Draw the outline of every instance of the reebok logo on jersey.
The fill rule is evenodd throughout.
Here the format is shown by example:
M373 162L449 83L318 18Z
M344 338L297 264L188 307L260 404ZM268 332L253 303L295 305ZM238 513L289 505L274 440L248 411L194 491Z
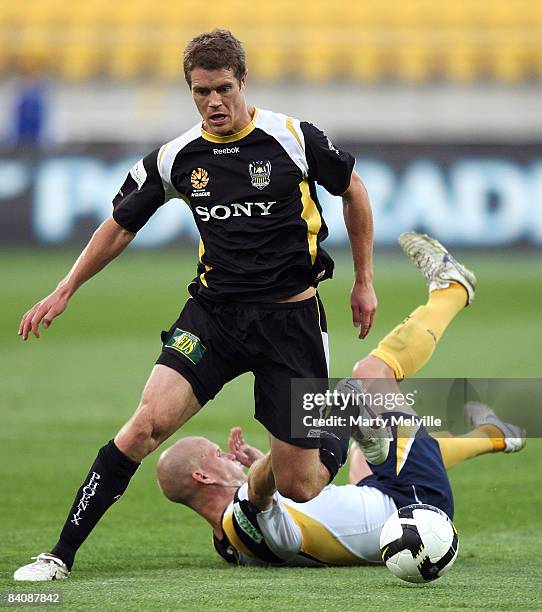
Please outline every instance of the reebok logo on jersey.
M228 147L230 148L213 149L213 153L214 155L233 154L241 152L239 147Z
M224 220L230 217L239 217L244 216L248 217L257 216L267 216L271 215L270 209L277 201L269 202L254 202L234 203L227 205L217 205L210 208L202 206L196 206L195 210L203 222L208 222L212 217L213 219Z

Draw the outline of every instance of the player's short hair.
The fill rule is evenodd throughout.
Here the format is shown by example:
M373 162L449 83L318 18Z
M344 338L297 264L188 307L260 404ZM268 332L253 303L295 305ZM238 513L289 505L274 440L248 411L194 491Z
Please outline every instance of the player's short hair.
M245 52L241 43L230 31L222 29L215 29L210 32L202 33L191 40L187 45L184 51L183 64L186 82L191 86L191 72L196 68L201 68L209 70L232 69L238 81L242 79L246 72L246 63Z

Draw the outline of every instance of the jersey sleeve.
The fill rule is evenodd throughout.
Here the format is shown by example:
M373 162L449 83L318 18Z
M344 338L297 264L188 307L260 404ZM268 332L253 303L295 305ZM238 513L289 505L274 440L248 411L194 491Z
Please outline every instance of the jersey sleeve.
M275 496L275 502L270 509L258 513L257 518L258 524L268 546L273 552L276 555L285 561L289 561L300 553L302 542L302 537L300 529L276 495Z
M163 184L158 168L158 148L132 166L121 188L113 200L113 218L121 227L131 232L136 233L143 227L160 206L166 202L166 196Z
M333 195L341 195L348 189L355 160L350 153L337 149L323 132L309 122L301 122L300 126L304 136L306 155L309 171L309 178L317 182Z

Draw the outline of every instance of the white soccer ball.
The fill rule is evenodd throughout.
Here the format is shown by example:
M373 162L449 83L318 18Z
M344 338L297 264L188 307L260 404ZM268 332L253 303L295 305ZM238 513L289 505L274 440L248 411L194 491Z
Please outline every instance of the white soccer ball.
M380 537L380 546L382 558L389 570L400 579L415 583L423 583L435 580L447 572L454 562L458 553L458 539L457 532L450 518L442 510L427 504L413 504L399 509L384 524Z

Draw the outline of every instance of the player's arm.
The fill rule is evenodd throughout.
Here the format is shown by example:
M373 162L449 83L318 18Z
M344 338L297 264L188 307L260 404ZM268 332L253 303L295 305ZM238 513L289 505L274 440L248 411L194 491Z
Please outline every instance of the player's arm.
M79 287L102 269L123 251L156 210L167 200L162 179L158 169L158 148L138 162L130 171L124 183L113 201L114 210L112 218L106 220L96 231L68 274L52 293L33 306L22 318L18 332L26 342L31 330L36 338L40 338L39 325L43 320L43 328L49 327L53 320L65 310L71 297Z
M374 234L372 212L368 194L366 189L360 177L353 171L348 189L342 194L343 206L343 213L352 251L355 279L351 294L351 303L353 322L355 326L360 328L359 338L365 338L372 327L377 307L377 300L373 286L373 267L372 263L373 241Z
M273 553L281 559L287 561L298 555L302 545L302 535L300 529L282 503L276 492L275 481L271 465L271 455L267 454L253 464L249 472L248 485L248 496L249 500L256 510L256 520L266 544Z
M272 469L271 455L269 453L262 458L253 463L250 469L248 477L248 493L249 501L260 510L267 510L273 505L273 497L276 491L275 479Z
M372 212L367 192L360 178L353 170L355 161L352 155L335 147L323 132L310 123L302 122L300 126L304 137L309 179L315 180L333 195L342 196L345 221L352 249L355 275L355 280L351 295L351 306L354 325L360 328L359 338L365 338L372 326L377 306L377 302L372 283L373 277L372 261L373 231Z
M68 274L58 285L54 291L32 307L22 318L19 328L19 333L26 342L31 330L36 338L40 338L39 325L43 321L43 327L48 328L56 317L63 313L68 304L69 300L81 285L97 273L122 252L136 235L119 226L114 219L109 218L98 228Z

